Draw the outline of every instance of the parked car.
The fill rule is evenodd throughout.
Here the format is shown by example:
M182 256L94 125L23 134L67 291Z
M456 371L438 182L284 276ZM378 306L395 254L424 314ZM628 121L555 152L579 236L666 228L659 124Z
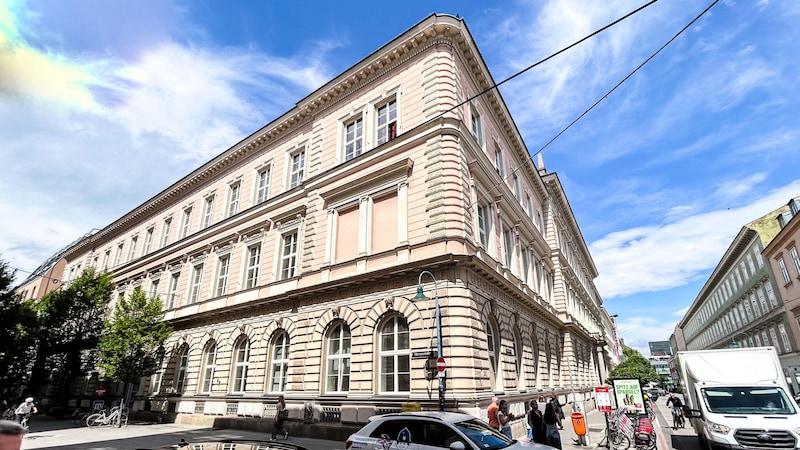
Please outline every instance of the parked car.
M346 442L345 449L350 450L397 449L420 450L464 450L531 449L552 450L550 446L513 440L508 438L481 420L467 414L451 412L403 412L372 417L360 430L350 436Z

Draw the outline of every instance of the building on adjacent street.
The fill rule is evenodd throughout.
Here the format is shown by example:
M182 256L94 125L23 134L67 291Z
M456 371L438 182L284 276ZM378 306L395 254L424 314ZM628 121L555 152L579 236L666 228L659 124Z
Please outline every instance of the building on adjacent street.
M789 206L784 206L744 226L733 241L685 315L676 327L676 342L683 342L684 346L678 346L677 350L694 350L731 347L774 346L787 372L797 357L798 347L792 322L796 322L795 318L787 314L782 293L777 287L784 284L777 281L765 252L782 229L776 218L789 210ZM793 388L798 391L797 381L791 378Z
M136 286L161 299L174 329L161 370L138 386L133 409L168 415L179 422L213 424L225 419L243 427L274 416L277 395L286 396L293 433L312 433L299 423L343 425L361 424L374 414L399 410L407 402L417 402L425 409L436 409L441 396L445 408L481 415L493 396L507 398L518 415L532 396L555 392L563 401L589 399L617 359L616 329L593 282L598 273L557 174L547 171L540 156L535 164L463 19L434 13L301 100L295 107L65 252L65 282L86 267L112 270L117 284L116 297L128 295ZM443 357L444 378L435 374L435 357ZM78 380L74 392L95 388Z
M790 200L785 209L778 213L774 218L780 228L779 232L764 249L762 254L769 263L778 288L779 295L782 299L785 318L785 326L788 330L787 335L793 337L790 342L793 351L781 354L781 363L789 376L796 393L800 393L798 389L798 374L800 370L800 307L800 259L797 242L800 241L800 196Z

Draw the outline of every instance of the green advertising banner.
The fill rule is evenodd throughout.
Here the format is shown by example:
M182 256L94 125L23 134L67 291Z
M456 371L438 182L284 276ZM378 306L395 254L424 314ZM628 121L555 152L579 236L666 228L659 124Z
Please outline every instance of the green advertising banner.
M638 379L618 379L613 381L614 391L617 407L625 407L628 412L636 412L640 414L646 414L643 395L640 383Z

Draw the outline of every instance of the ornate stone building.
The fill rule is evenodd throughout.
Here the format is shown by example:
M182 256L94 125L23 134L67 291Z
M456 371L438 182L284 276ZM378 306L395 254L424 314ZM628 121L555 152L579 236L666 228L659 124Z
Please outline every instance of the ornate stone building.
M557 392L563 401L583 398L604 378L614 350L605 348L611 320L593 283L597 272L558 177L533 162L517 128L462 18L433 14L300 101L292 109L69 250L64 274L88 266L112 270L121 296L138 286L161 298L174 329L161 371L139 385L134 408L173 415L178 421L243 426L273 415L276 396L285 395L291 413L290 428L303 421L317 424L303 429L304 434L327 424L359 424L375 413L399 410L404 402L420 402L425 409L437 409L439 380L426 378L425 363L437 346L436 303L441 309L441 352L446 361L444 407L481 415L493 395L508 398L516 412L523 412L523 401L541 393Z

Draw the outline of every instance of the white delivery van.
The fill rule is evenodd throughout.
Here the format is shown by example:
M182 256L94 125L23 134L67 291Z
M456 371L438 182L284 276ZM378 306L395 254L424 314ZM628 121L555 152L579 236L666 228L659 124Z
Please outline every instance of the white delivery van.
M755 347L678 352L676 356L685 398L686 412L703 446L713 450L760 449L800 449L800 416L797 405L791 395L778 357L774 347Z

